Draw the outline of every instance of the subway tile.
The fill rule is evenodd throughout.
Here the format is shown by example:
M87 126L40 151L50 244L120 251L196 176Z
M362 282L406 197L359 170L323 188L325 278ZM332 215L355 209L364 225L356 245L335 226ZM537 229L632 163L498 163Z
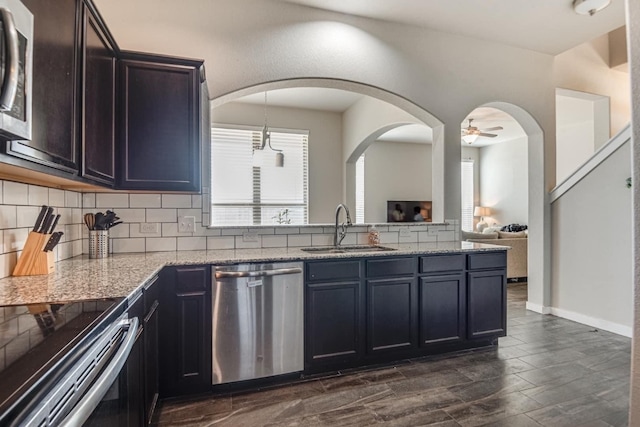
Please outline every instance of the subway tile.
M48 205L50 206L59 207L64 207L65 205L65 195L64 190L49 188L49 201Z
M9 181L4 181L3 190L3 201L5 205L28 205L28 185L26 184Z
M155 224L157 228L157 232L153 233L142 233L140 229L141 229L142 223L134 223L130 225L130 237L158 238L162 236L162 229L160 223L146 223L149 224Z
M17 211L16 206L12 205L0 205L0 229L7 229L16 228L17 220Z
M146 238L146 252L171 251L176 251L177 247L177 242L176 238L172 237L168 237L164 238Z
M191 208L191 195L166 194L162 194L162 208Z
M221 235L224 236L232 236L241 235L245 232L247 232L247 228L222 228L221 231Z
M71 242L63 242L65 243L61 243L56 246L58 252L57 253L57 258L58 260L62 260L70 258L73 256L73 243Z
M274 228L268 227L260 227L258 228L253 228L249 229L249 232L254 233L258 235L271 235L275 234L275 232Z
M357 240L357 234L355 233L348 233L342 241L341 244L346 245L354 245L358 243ZM331 246L333 244L333 240L334 236L330 235L329 237Z
M203 200L202 195L191 195L191 207L193 208L202 209L202 202Z
M65 205L63 206L70 208L80 208L81 206L81 200L80 193L79 193L72 191L65 191Z
M28 185L28 205L49 205L49 188L35 185Z
M440 230L437 236L438 241L441 242L449 241L453 241L457 240L456 235L454 231L446 231Z
M96 208L99 208L115 210L115 208L129 208L129 194L115 193L96 193Z
M184 233L178 233L177 228L177 224L178 223L175 222L171 223L163 223L161 224L162 228L162 236L165 237L173 237L184 236Z
M409 233L403 236L399 234L398 239L400 244L401 243L411 243L418 242L418 232L416 232L410 231Z
M380 243L383 244L395 244L399 243L399 234L398 232L394 232L388 231L390 232L380 232Z
M84 224L83 216L81 208L72 208L71 211L71 220L73 224Z
M145 222L145 216L146 210L141 208L133 209L129 209L126 208L122 209L113 210L116 214L123 222L128 223L132 223Z
M263 235L262 238L262 247L264 248L287 247L287 236L283 235Z
M232 236L222 236L218 237L207 237L207 250L228 249L235 249L235 238Z
M5 230L3 234L4 253L21 251L24 247L30 230L26 228L17 229Z
M221 234L220 229L215 229L204 226L200 223L196 222L195 227L196 225L196 229L193 235L196 236L220 236Z
M203 213L202 216L202 224L207 227L210 226L210 218L208 213Z
M422 231L418 232L418 242L437 242L437 235L430 234L429 232L425 231Z
M122 253L141 252L145 251L145 238L125 238L123 239L112 239L112 249L113 253Z
M139 227L139 224L130 224L125 223L112 227L109 231L110 238L123 238L134 237L130 235L130 227L136 228ZM85 231L87 227L83 227Z
M72 224L73 222L73 212L71 208L57 208L53 211L57 214L60 214L61 216L59 220L58 225L63 225Z
M206 237L178 237L177 240L178 244L177 245L177 251L194 250L206 250L206 241L207 243Z
M172 222L177 223L177 209L146 209L146 221L151 222L156 222L165 223Z
M256 241L249 242L245 242L242 235L238 236L235 236L235 245L236 249L245 249L260 248L261 246L261 237L263 236L258 235Z
M312 243L311 238L312 234L301 234L295 235L287 235L287 247L302 247L311 246Z
M277 227L273 230L275 230L275 234L280 234L289 235L296 234L300 234L300 228L294 227Z
M76 240L72 242L72 255L73 257L78 256L83 254L83 240Z
M202 207L203 213L210 213L210 204L209 202L210 198L209 194L205 193L203 193L202 198Z
M17 214L16 223L16 227L20 228L24 227L28 227L33 228L36 219L38 215L40 210L40 206L17 206L16 209Z
M3 200L3 182L4 181L0 180L0 204L4 203Z
M4 234L4 230L0 230L0 254L2 254L8 252L10 252L9 251L5 249ZM0 323L2 320L2 310L0 307Z
M82 196L82 208L85 209L94 209L96 206L96 193L83 193Z
M327 231L322 227L300 227L299 232L301 234L321 234ZM286 227L285 230L287 230Z
M183 208L179 208L178 210L177 208L177 216L193 216L196 218L196 222L201 222L202 218L202 214L200 209L189 208L187 209Z
M333 235L327 234L312 234L311 237L311 242L312 246L325 246L332 245L333 243Z
M162 199L160 194L130 194L129 198L130 208L161 208Z

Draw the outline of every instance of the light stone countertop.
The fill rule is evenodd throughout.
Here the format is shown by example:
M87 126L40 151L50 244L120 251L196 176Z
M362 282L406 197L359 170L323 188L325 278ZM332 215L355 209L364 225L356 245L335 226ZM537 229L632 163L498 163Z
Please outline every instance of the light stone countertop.
M48 275L12 277L0 279L0 305L19 305L39 303L57 303L82 300L129 296L167 265L230 264L245 262L271 262L320 259L430 254L456 252L475 252L505 250L509 247L460 241L456 242L388 244L382 245L398 250L385 252L365 253L360 252L319 254L302 251L301 248L274 248L226 250L161 252L153 253L119 254L103 259L89 259L86 255L69 259L56 263L56 271Z

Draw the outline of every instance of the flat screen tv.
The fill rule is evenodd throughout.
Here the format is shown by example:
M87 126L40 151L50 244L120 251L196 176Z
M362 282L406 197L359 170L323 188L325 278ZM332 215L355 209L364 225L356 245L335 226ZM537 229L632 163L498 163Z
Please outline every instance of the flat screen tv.
M398 222L432 222L432 201L403 201L393 200L391 201L387 201L387 222L391 223Z

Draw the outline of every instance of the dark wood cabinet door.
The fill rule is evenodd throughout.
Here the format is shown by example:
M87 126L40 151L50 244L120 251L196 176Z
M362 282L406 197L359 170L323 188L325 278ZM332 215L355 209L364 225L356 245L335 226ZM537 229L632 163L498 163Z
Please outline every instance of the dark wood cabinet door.
M308 284L306 288L305 325L305 357L307 367L346 364L361 358L362 348L360 337L362 337L363 321L361 306L361 286L360 281L350 281L348 282L320 283Z
M387 353L394 351L417 348L418 302L418 294L415 276L402 278L367 280L367 354Z
M34 14L33 66L32 87L32 141L6 141L6 150L7 154L75 174L79 170L78 160L77 111L78 99L78 35L80 10L75 0L23 0L24 5Z
M160 352L160 396L165 397L199 392L209 390L211 386L211 282L209 266L191 266L187 267L168 267L161 272L160 325L162 337L159 344Z
M427 346L431 344L437 344L462 341L466 339L466 284L464 272L453 274L421 277L419 293L420 305L419 313L420 321L419 333L421 346Z
M143 350L143 330L140 328L138 335L127 360L126 365L126 393L128 410L126 411L127 423L122 425L139 426L144 422L143 403L143 371L144 367Z
M118 156L117 187L121 189L132 189L170 191L200 191L200 185L200 67L201 63L183 61L172 63L166 58L155 58L149 55L124 54L125 59L120 60L118 69L120 86L120 99Z
M81 122L82 164L81 173L83 177L88 178L102 184L113 185L114 181L115 118L116 74L115 70L116 60L116 54L109 37L105 32L89 7L83 4L82 73L82 118Z
M472 271L468 272L468 285L467 289L468 295L468 331L467 335L469 339L478 338L504 336L506 335L506 269L495 269L484 271Z

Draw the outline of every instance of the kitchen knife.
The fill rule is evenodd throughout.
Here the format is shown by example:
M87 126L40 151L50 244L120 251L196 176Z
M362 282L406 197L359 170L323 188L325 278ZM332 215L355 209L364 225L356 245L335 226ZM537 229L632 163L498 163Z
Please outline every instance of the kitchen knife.
M48 207L43 223L39 230L39 233L44 234L48 233L47 232L50 228L53 221L53 214L52 216L53 209L52 207Z
M52 234L54 231L61 216L59 213L57 216L56 214L54 221L53 219L53 224L52 224L50 229L48 233L48 234Z
M48 208L46 205L43 205L39 213L34 226L33 230L34 232L38 232L46 213Z
M45 252L52 251L54 247L58 244L61 238L61 236L65 233L61 232L57 232L53 234L52 234L48 241L43 250Z

